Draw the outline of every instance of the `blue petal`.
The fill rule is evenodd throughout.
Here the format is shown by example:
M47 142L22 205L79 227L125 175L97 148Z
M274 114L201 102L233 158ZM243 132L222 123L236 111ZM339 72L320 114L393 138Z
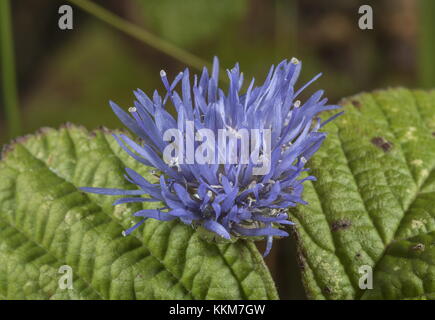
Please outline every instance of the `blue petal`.
M132 118L123 110L115 103L113 101L109 101L109 103L113 111L123 124L133 132L140 137L144 137L143 131L133 118Z
M138 216L147 218L151 218L162 221L169 221L174 219L177 218L173 216L166 212L163 212L159 210L147 209L146 210L142 210L135 213L134 212L134 216Z
M262 228L246 228L240 227L236 225L236 226L233 227L235 231L242 235L247 236L276 236L287 237L288 233L284 231L277 228L270 227Z
M145 219L143 219L132 227L122 232L122 235L125 236L129 235L130 234L141 225L147 220Z
M339 113L338 113L326 120L327 121L322 122L321 127L325 126L326 124L340 116L344 113L344 111Z
M264 254L263 252L263 257L269 256L268 255L270 252L272 248L273 238L272 236L268 236L267 239L266 244L266 248Z
M129 203L147 202L156 202L160 201L155 199L149 198L121 198L117 200L112 204L115 206L120 204Z
M180 185L181 184L175 183L174 186L175 191L178 196L178 197L182 203L183 202L186 206L193 208L197 208L198 207L198 203L191 199L190 194L186 191L187 190Z
M231 239L231 237L227 230L220 224L215 221L211 220L208 220L203 223L203 227L213 232L226 239Z
M108 195L142 195L146 193L142 190L128 190L118 189L102 188L84 187L79 188L79 189L85 192L97 194Z

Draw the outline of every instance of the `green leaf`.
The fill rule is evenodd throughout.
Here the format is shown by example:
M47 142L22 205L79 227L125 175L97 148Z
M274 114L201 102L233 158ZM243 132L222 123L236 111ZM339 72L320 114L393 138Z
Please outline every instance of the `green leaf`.
M311 161L310 166L318 181L306 184L305 197L309 205L299 207L291 212L292 219L297 223L296 232L304 282L309 297L317 299L435 299L435 91L426 92L401 89L392 89L363 94L343 100L345 115L328 125L325 130L330 132L323 146ZM359 283L364 271L359 272L361 266L370 266L373 271L373 289L361 290Z
M68 125L59 130L44 129L35 135L20 138L3 151L0 167L0 298L9 299L277 299L277 294L273 282L256 247L252 242L240 241L231 244L206 242L190 227L178 222L163 223L151 219L127 238L120 233L134 223L133 212L141 208L135 204L112 207L113 197L85 194L76 189L81 186L92 186L121 188L129 187L122 175L126 166L148 176L147 168L139 166L120 149L107 130L101 130L90 133L84 129ZM58 284L62 276L58 269L64 265L70 266L73 271L73 289L61 289Z

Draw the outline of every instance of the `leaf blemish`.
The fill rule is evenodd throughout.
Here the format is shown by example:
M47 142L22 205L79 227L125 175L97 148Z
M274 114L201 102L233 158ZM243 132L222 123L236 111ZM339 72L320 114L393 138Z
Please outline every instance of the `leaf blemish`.
M326 286L323 290L325 294L330 295L332 292L331 288L327 287Z
M352 223L350 220L338 220L333 222L332 222L331 226L331 230L334 232L345 229L349 229L347 228L351 227Z
M384 138L380 137L374 137L371 141L374 145L380 148L385 152L386 152L390 151L393 145L391 142L385 140Z
M426 222L425 220L421 221L422 220L417 220L413 219L411 222L411 225L412 229L419 229L423 227L424 227L424 226Z
M417 251L424 251L425 249L425 245L421 243L420 243L416 244L417 245L411 247L412 250Z
M418 167L422 166L423 162L421 159L414 159L416 160L412 160L411 163L413 165Z
M358 109L362 108L360 107L362 106L360 101L356 100L352 100L351 102L355 108L356 107Z

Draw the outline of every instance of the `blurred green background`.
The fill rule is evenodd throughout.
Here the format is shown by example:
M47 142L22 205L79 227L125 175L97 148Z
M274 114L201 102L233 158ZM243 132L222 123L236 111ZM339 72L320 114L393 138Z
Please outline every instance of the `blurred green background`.
M0 108L0 146L16 136L33 132L43 126L57 127L64 122L80 123L91 129L102 125L114 128L121 126L107 105L110 98L126 108L132 105L133 97L132 90L139 88L150 94L154 89L163 90L158 71L164 69L172 77L189 64L198 65L198 58L210 63L214 54L219 57L223 68L229 68L239 61L246 78L254 77L261 81L271 65L294 56L302 60L304 65L301 83L321 71L325 75L313 85L312 90L323 88L333 103L343 97L378 88L396 86L431 88L435 86L435 67L432 60L435 55L435 0L205 0L117 0L91 1L98 6L82 9L83 0L62 1L52 0L0 0L1 79ZM283 298L304 298L295 257L294 240L280 240L267 261ZM358 7L369 3L374 9L374 30L360 30L358 26ZM74 30L63 30L58 29L59 7L64 4L72 5L74 15ZM106 16L106 11L115 15ZM281 261L278 268L277 259Z

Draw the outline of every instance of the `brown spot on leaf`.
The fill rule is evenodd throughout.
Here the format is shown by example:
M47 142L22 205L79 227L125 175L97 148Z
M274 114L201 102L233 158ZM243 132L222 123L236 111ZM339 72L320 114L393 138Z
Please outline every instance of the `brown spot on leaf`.
M348 229L352 224L350 220L338 220L333 222L332 222L331 226L331 230L334 232L345 229Z
M432 136L435 137L435 132L432 132Z
M332 289L328 287L324 287L326 288L323 288L323 292L327 295L330 295L332 293Z
M362 257L361 253L357 253L355 256L357 257L355 258L359 258L358 259Z
M381 148L386 152L390 150L392 147L392 143L388 142L384 142L386 143L382 144Z
M374 145L380 148L385 152L389 152L393 145L391 142L385 140L384 138L380 137L373 137L371 141Z
M352 100L351 102L355 108L356 107L358 109L360 109L362 106L361 102L357 100Z
M379 147L384 143L384 142L383 138L379 137L375 137L373 138L372 138L371 142L375 145Z

